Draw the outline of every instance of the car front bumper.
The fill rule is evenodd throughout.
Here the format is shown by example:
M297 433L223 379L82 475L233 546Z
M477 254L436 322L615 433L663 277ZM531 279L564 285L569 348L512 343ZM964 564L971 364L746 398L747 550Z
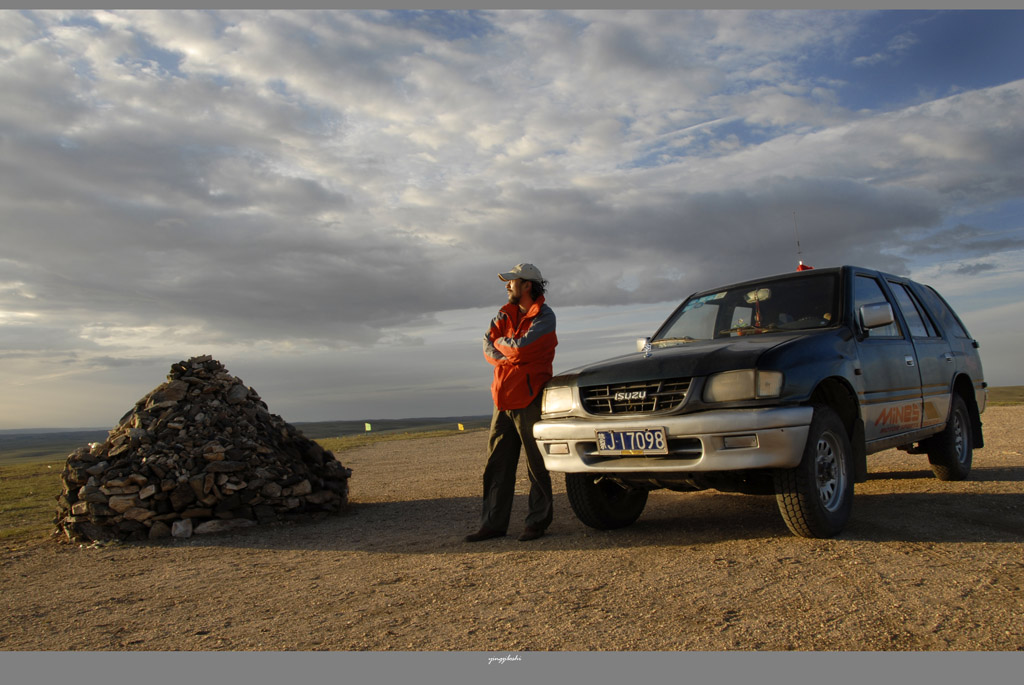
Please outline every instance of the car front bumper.
M598 473L654 473L729 471L760 468L791 468L798 465L802 457L814 409L802 406L697 412L679 416L652 416L610 419L602 418L581 419L576 417L543 420L535 424L533 433L549 471L567 473L593 472ZM596 433L602 430L637 430L663 426L669 443L669 453L664 455L598 455Z

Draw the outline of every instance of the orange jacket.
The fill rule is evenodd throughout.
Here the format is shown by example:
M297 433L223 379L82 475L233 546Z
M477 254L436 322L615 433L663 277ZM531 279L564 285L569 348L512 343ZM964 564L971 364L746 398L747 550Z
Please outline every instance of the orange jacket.
M520 409L529 405L552 376L552 367L557 339L555 332L555 315L542 296L537 299L526 313L522 313L518 306L510 303L504 306L492 321L483 341L483 352L485 359L495 367L491 390L495 405L499 410Z

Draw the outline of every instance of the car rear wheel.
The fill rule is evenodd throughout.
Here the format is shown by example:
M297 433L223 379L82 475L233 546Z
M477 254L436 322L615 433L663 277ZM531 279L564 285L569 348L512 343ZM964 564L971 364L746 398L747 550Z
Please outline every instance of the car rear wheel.
M844 527L851 513L854 490L852 450L844 425L833 410L825 406L816 406L802 460L796 468L776 470L774 479L777 504L787 526L794 535L813 538L828 538L837 535Z
M960 395L954 393L949 419L943 432L926 441L925 446L933 472L938 479L945 481L965 480L971 471L973 456L973 446L970 420L966 405Z
M637 520L645 507L648 496L648 490L627 487L606 478L585 473L566 473L566 489L569 502L572 509L581 522L590 527L603 530L628 526Z

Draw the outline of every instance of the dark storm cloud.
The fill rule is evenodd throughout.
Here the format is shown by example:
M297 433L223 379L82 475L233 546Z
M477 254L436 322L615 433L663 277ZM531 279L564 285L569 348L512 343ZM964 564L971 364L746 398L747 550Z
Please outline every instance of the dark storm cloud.
M956 273L963 275L970 276L994 270L997 268L995 264L987 263L977 263L973 264L962 264L956 268Z
M1024 239L1011 234L999 233L966 224L959 224L951 228L929 232L908 242L908 247L917 253L924 254L951 255L969 255L981 257L1024 248Z
M705 283L763 275L795 268L798 258L819 266L862 263L897 272L905 271L905 258L880 253L880 246L890 244L899 234L935 224L941 213L919 193L874 188L844 180L773 179L758 190L735 190L696 194L677 193L646 196L646 205L619 209L606 205L599 193L525 191L516 204L525 215L517 224L517 233L528 235L530 242L544 246L544 254L558 266L554 288L564 303L577 305L647 303L676 299ZM544 207L543 217L529 208Z

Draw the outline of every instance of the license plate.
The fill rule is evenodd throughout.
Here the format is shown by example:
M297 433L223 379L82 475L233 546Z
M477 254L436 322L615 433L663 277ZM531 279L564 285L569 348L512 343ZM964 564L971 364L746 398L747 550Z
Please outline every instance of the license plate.
M664 427L629 430L605 430L596 432L598 454L615 455L633 455L668 454L668 447Z

